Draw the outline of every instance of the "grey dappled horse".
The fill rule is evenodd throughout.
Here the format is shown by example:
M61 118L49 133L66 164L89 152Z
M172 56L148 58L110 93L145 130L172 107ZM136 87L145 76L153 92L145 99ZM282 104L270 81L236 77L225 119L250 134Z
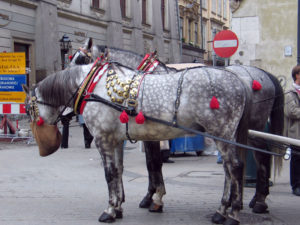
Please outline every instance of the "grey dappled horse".
M284 99L283 90L277 78L269 73L260 69L253 67L238 65L234 65L225 68L234 73L246 82L251 89L254 80L259 81L262 87L260 90L252 90L253 94L252 104L249 123L249 129L260 131L264 131L269 118L269 132L273 134L282 135L283 131L283 113ZM157 190L164 186L163 177L161 171L162 166L159 151L159 142L144 142L145 146L146 159L149 176L149 181L148 192L139 205L144 208L149 207L149 211L161 210L162 202L153 202L152 197ZM87 39L83 49L86 53L90 51L90 57L82 51L77 52L72 60L71 64L82 64L88 60L93 61L103 52L108 51L109 59L113 61L117 61L134 69L138 67L143 58L139 55L130 51L113 48L107 48L104 46L92 46L92 39ZM249 205L255 213L263 213L267 212L268 205L264 202L269 192L269 182L271 162L271 156L266 154L255 151L254 155L257 167L256 192ZM275 152L279 151L272 145L269 146L266 141L258 138L254 139L248 139L248 144L257 147ZM161 63L158 67L156 71L162 73L173 73L178 71ZM275 166L280 167L282 158L275 157Z
M177 123L182 126L206 132L217 137L236 142L243 143L247 142L249 112L251 106L252 92L246 84L230 71L207 67L185 70L170 74L147 74L141 82L140 93L137 98L137 112L143 111L145 116L156 118L167 121L173 121L176 101L179 85L177 80L182 79L181 88L180 103L177 114ZM118 218L122 218L123 214L122 204L125 199L122 179L123 167L123 142L128 139L126 135L126 125L119 122L120 112L109 106L96 102L87 102L83 112L85 122L95 139L95 143L102 157L109 194L108 206L98 220L102 222L111 222ZM32 92L25 88L29 108L33 98L29 95L34 93L40 116L47 124L54 124L65 106L73 107L74 94L92 67L92 64L78 66L74 66L48 76L35 87ZM243 163L239 156L240 152L235 145L228 144L224 142L216 141L217 148L222 152L226 179L221 205L214 217L215 221L218 217L225 218L227 208L231 205L231 210L224 223L229 224L239 224L239 214L242 204L242 193ZM131 139L153 141L171 139L184 135L186 131L147 120L143 125L135 123L135 118L129 116L128 131ZM138 72L118 63L111 63L94 89L94 93L110 102L110 98L107 93L106 86L107 71L113 70L120 81L129 80ZM219 109L212 109L209 104L213 96L216 96L220 104ZM157 190L154 197L160 201L165 191L165 189Z

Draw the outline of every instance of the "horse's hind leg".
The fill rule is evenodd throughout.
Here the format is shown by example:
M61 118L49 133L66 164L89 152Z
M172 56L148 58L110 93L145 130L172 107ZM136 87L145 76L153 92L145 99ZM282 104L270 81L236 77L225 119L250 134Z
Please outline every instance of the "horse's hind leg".
M106 137L101 138L96 138L95 143L102 157L105 174L106 181L108 186L109 196L109 204L106 210L102 214L99 218L99 222L113 222L117 218L122 218L122 210L121 205L125 198L124 196L124 192L122 179L123 167L123 157L122 153L123 146L123 142L118 143L118 144L113 146L112 144L102 141L108 138Z
M144 143L147 168L148 172L148 181L149 179L148 191L146 195L140 203L139 207L144 208L149 208L150 213L151 212L162 212L163 206L162 198L165 193L165 189L162 172L162 161L160 151L160 144L157 140L156 142L152 141L145 141ZM152 199L152 198L154 194L154 199Z
M228 225L239 225L239 213L242 207L243 183L242 185L243 177L243 162L239 158L236 151L232 151L228 145L225 152L225 155L222 155L223 159L223 164L225 172L225 178L224 191L222 199L220 208L214 215L211 220L215 223L221 224L222 223ZM226 219L226 209L231 206L231 211ZM226 149L223 146L223 151Z
M270 155L257 152L255 152L254 155L256 161L257 169L256 188L256 192L254 196L249 205L250 208L253 208L253 212L256 213L266 213L267 211L268 206L265 201L266 198L269 193L269 185L270 169L271 157Z
M230 207L231 203L230 189L231 185L231 179L228 168L228 161L222 154L223 162L223 166L225 174L225 177L223 194L221 202L221 205L217 211L213 216L212 218L212 222L218 224L223 224L223 223L226 219L227 214L226 212L229 207Z

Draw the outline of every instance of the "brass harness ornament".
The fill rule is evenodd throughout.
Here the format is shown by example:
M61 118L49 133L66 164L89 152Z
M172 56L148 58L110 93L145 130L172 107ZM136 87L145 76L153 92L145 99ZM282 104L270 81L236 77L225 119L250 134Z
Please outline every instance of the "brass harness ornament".
M137 103L136 99L138 94L138 88L142 79L143 75L139 74L135 74L133 78L131 79L125 80L121 80L116 72L111 68L109 68L107 76L106 83L107 94L110 98L112 102L117 102L115 103L123 104L127 99L127 105L132 107L136 107Z

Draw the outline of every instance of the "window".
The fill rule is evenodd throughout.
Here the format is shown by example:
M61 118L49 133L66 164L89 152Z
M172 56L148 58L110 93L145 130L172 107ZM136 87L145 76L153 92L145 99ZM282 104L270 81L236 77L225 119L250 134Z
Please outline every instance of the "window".
M188 39L190 43L192 40L192 22L193 21L189 20L188 27Z
M123 19L124 18L126 17L126 0L120 0L121 15Z
M198 42L198 23L195 23L195 27L194 32L195 30L194 35L194 43L197 44Z
M227 16L227 0L223 0L223 6L224 4L223 9L223 16L226 20Z
M147 24L147 0L142 0L142 24Z
M202 8L208 9L207 8L207 0L202 0Z
M164 30L165 28L165 0L161 0L161 8L162 22L162 26Z
M100 0L92 0L92 7L95 8L100 8Z
M30 68L30 53L29 48L30 50L30 46L29 44L19 43L15 42L14 45L14 52L25 52L26 66L26 68ZM29 84L29 77L27 73L26 75L26 80L28 86Z
M206 28L206 24L205 20L202 24L203 28L202 27L203 31L203 35L202 33L203 37L203 49L206 50L207 48L207 46L206 39L207 41L206 37L207 33Z
M222 0L218 0L218 15L221 15L222 11Z
M211 2L212 6L212 10L211 8L212 12L216 13L216 0L212 0Z
M182 38L182 42L185 42L185 39L183 35L183 19L184 18L180 17L180 37Z

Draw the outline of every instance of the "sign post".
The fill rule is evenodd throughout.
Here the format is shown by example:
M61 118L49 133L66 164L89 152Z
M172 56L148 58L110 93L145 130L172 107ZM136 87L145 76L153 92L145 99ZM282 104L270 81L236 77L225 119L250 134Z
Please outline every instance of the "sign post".
M4 133L7 134L7 125L8 125L12 133L15 133L15 129L12 124L7 118L7 114L26 114L24 102L25 102L26 94L23 92L21 84L26 84L26 75L25 52L15 52L13 53L0 53L0 114L4 115L0 125L0 128L3 129L4 127Z
M237 50L239 45L239 42L237 37L235 33L229 30L223 30L215 35L213 42L213 48L216 54L221 57L224 58L228 58L232 56Z

